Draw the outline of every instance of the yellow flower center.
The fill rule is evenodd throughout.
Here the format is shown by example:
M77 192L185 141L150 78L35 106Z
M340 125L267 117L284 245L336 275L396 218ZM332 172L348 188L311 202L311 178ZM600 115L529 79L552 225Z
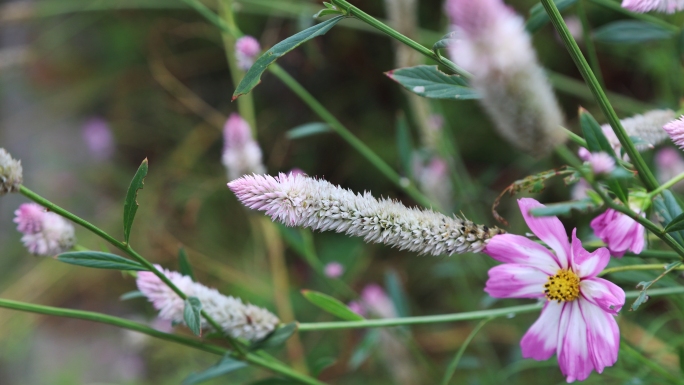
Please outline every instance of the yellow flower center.
M579 287L580 279L575 273L570 270L563 269L558 271L556 275L549 277L548 282L543 286L545 287L544 292L546 297L550 300L555 300L559 303L563 301L572 301L578 298L579 294Z

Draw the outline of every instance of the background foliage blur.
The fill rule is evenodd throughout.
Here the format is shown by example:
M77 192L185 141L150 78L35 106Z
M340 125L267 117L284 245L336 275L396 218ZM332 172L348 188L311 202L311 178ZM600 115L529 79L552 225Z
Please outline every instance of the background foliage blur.
M178 0L17 1L0 2L0 143L24 163L25 185L113 234L120 234L121 209L130 178L146 156L151 169L139 198L140 207L132 242L150 260L176 270L178 247L186 248L200 282L275 311L273 282L262 230L226 187L226 174L220 162L224 118L237 108L230 98L234 89L219 31ZM213 364L214 357L101 325L0 310L0 384L178 384L187 374ZM397 67L393 42L356 21L345 20L323 37L318 38L280 59L279 63L366 144L399 171L404 155L396 140L397 124L408 121L415 147L419 147L418 125L424 123L412 110L406 93L383 73ZM333 233L313 234L316 252L322 263L339 261L347 270L341 279L358 293L366 284L379 283L392 292L402 315L425 315L477 310L497 305L482 290L491 261L483 255L464 255L447 258L420 257ZM285 133L292 128L321 120L274 76L266 74L253 93L257 114L257 135L270 174L298 168L356 191L368 191L414 204L333 132L290 140ZM134 279L110 271L90 270L30 256L21 245L11 214L26 198L17 195L0 198L0 297L98 311L153 323L154 311L142 299L119 301L119 296L134 289ZM337 384L376 384L411 383L397 375L397 367L409 365L423 384L433 383L475 324L453 323L390 331L408 352L408 357L395 357L361 331L308 332L300 335L310 368L325 367L320 378ZM432 112L443 115L445 139L453 154L460 154L469 178L457 170L451 174L456 193L453 212L482 223L495 224L489 207L500 191L513 181L560 165L552 158L538 160L512 149L500 139L475 102L429 101ZM651 107L677 108L683 89L681 64L673 42L634 45L597 45L607 88L628 98L617 100L616 109L624 117ZM536 317L533 313L510 319L497 319L485 327L466 352L453 383L491 384L524 383L544 377L546 383L564 383L555 363L520 360L519 339ZM620 316L623 337L666 367L677 368L682 344L684 301L652 300L637 313ZM315 22L312 16L322 4L304 0L235 0L238 26L267 48ZM542 63L549 68L570 127L574 127L579 104L601 116L551 26L547 25L533 37ZM355 298L345 288L315 273L296 250L308 233L282 229L290 297L298 321L331 320L303 299L298 291L309 287L348 301ZM429 46L448 30L440 0L420 0L414 38ZM602 376L593 375L587 383L637 384L650 382L647 369L635 370L633 358L622 353L617 365ZM103 119L112 131L116 148L108 159L88 151L82 130L92 118ZM504 198L500 212L511 221L510 231L525 233L514 199ZM549 183L541 202L567 200L570 190L559 180ZM589 5L590 22L596 27L624 16ZM358 0L353 3L376 17L385 18L387 5L381 0ZM212 383L245 383L266 373L252 368ZM628 291L652 272L615 274L614 279ZM108 247L91 235L77 228L78 243L94 250ZM568 228L589 222L586 214L563 218ZM535 1L507 1L525 16ZM385 1L391 7L401 1Z

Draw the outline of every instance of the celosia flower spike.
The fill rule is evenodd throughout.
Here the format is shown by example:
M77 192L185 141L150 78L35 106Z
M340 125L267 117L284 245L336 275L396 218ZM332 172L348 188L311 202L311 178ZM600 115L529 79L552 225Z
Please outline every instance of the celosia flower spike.
M566 141L566 133L560 128L563 120L560 108L532 47L530 36L525 32L524 21L500 0L448 0L446 4L447 12L456 28L457 41L449 50L454 61L473 74L471 85L482 97L480 101L494 122L500 134L515 146L534 155L543 155L549 153L557 145Z
M239 38L236 42L235 47L235 51L238 67L244 71L246 71L250 69L259 53L261 52L261 48L259 43L254 37L250 36L244 36Z
M670 137L675 144L679 147L684 150L684 115L678 119L665 124L664 129Z
M560 369L568 382L585 380L594 369L599 373L616 362L619 349L619 329L614 317L625 303L625 292L614 284L597 276L608 264L610 257L608 249L600 248L590 254L585 250L573 229L571 244L563 226L557 217L534 218L529 212L532 208L545 207L533 199L525 198L518 201L524 218L533 233L553 250L555 254L543 246L523 236L508 234L494 236L485 249L486 253L503 264L490 269L485 291L495 298L535 298L546 300L541 315L521 340L522 357L538 360L546 360L556 353Z
M30 253L43 256L52 256L66 251L70 249L74 246L76 241L74 228L72 224L62 217L57 214L46 211L42 206L32 203L27 204L22 204L15 212L16 217L13 222L17 223L17 230L24 234L21 240Z
M343 232L349 235L363 237L365 241L383 244L423 254L439 255L482 251L491 237L504 232L499 229L475 224L468 220L455 217L448 217L430 210L422 210L407 207L395 201L387 199L376 199L369 193L357 194L325 181L302 175L282 174L278 176L260 175L245 176L229 183L229 187L243 204L250 208L263 211L274 220L290 226L298 226L310 228L315 230Z
M672 13L684 10L684 0L622 0L622 7L634 12L643 13L654 11L665 13Z
M635 145L638 151L643 151L652 148L667 139L667 132L663 129L665 125L676 117L675 111L669 110L653 110L645 113L621 120L621 124L629 136L641 139L644 143ZM604 134L618 156L619 156L622 146L610 125L604 123L601 127Z
M227 169L229 181L235 179L243 175L254 173L263 173L265 168L262 162L262 152L257 142L253 139L250 126L239 114L231 114L224 127L224 148L222 158L222 163Z
M176 272L164 269L160 266L154 265L161 272L186 295L198 298L207 314L221 325L222 331L235 338L243 338L253 342L262 339L272 332L280 322L276 316L267 310L250 304L245 304L238 298L222 295L216 290L195 282L189 277ZM184 323L184 301L152 272L144 271L139 273L136 281L138 288L159 312L159 317L177 324ZM202 319L202 329L212 329L206 320Z
M0 196L12 192L18 192L23 182L23 170L20 161L13 159L11 155L3 148L0 148Z

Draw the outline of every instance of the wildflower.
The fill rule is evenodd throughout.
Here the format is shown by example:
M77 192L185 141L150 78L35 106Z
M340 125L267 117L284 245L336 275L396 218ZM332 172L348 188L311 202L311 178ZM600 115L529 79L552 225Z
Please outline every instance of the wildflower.
M679 119L671 121L664 125L664 129L669 136L676 145L682 149L684 149L684 116L681 116Z
M18 192L23 181L23 172L21 162L12 158L10 154L3 148L0 148L0 196L12 192Z
M676 177L684 172L684 159L681 158L680 152L673 148L669 147L665 147L658 151L655 156L655 161L657 168L660 183L664 183ZM674 184L673 189L680 190L684 187L684 183L680 183Z
M601 152L593 153L589 152L586 148L580 148L579 153L579 157L584 161L589 163L595 175L606 174L610 174L615 168L615 160L609 155L605 152Z
M100 118L92 118L85 123L82 131L82 135L88 149L92 156L97 160L105 160L111 158L115 149L114 138L107 122Z
M590 224L596 236L602 240L607 246L612 256L621 257L628 251L638 255L643 249L645 244L645 228L633 219L624 214L612 209L608 209L602 214L592 220ZM645 213L637 207L633 205L632 209L641 216L645 218Z
M189 297L197 297L202 304L202 308L208 315L219 323L223 332L235 338L242 338L253 341L262 339L272 332L280 322L276 316L267 310L250 304L245 304L238 298L222 295L216 290L195 282L189 277L176 272L164 269L160 266L154 265L161 272L184 293ZM184 323L184 300L161 281L153 272L138 272L137 283L138 289L145 295L159 313L159 317L177 324ZM211 329L206 320L202 319L202 329Z
M571 192L571 196L572 200L581 200L587 198L588 196L587 192L593 188L589 184L585 179L581 178L573 187Z
M76 241L74 228L72 224L62 217L57 214L51 212L47 212L42 206L32 203L22 204L15 212L16 217L13 222L17 223L17 230L24 234L21 239L24 245L31 254L45 256L52 256L66 251L70 249L74 246Z
M324 268L324 273L327 277L332 278L336 278L341 277L344 272L344 268L340 263L336 262L332 262L327 264Z
M263 173L265 170L262 160L262 153L259 146L252 136L251 130L248 123L238 114L231 114L224 127L224 148L222 158L222 162L227 169L229 181L244 175L252 173Z
M426 164L424 164L419 157L415 156L414 161L413 171L420 189L433 201L438 203L442 208L447 209L453 206L453 191L448 172L448 165L446 161L439 157L435 157Z
M651 11L656 11L670 14L675 12L684 10L684 0L622 0L622 7L634 12L643 13Z
M530 208L545 207L533 199L525 198L518 201L524 218L531 230L556 253L525 237L511 234L498 235L492 238L484 252L504 264L490 269L485 291L495 298L535 298L546 299L541 315L521 340L522 357L538 360L546 360L556 353L560 369L568 382L586 379L594 369L600 374L605 367L613 365L617 359L619 347L619 329L614 317L624 304L625 298L624 291L609 281L596 277L608 263L610 255L604 247L590 253L585 250L573 229L572 244L568 240L564 227L556 217L534 218L529 213Z
M676 115L674 111L670 110L653 110L645 113L621 120L621 124L629 136L638 138L645 143L635 145L638 151L643 151L649 149L667 139L667 133L664 129L665 125L674 119ZM616 154L620 154L622 146L610 125L604 123L601 127L604 134L613 148ZM629 158L625 155L624 159Z
M243 204L250 208L263 211L273 219L289 226L298 226L311 228L315 230L343 232L349 235L363 237L366 242L383 243L387 245L424 254L438 255L482 251L490 238L503 230L475 224L467 219L446 216L432 211L406 207L398 202L387 199L376 199L369 193L357 194L325 181L301 175L282 174L278 176L260 175L245 176L229 183L229 187Z
M381 317L382 318L392 318L397 317L397 311L392 301L382 287L376 284L372 284L365 286L361 293L361 299L362 303L368 311Z
M243 36L236 41L235 47L235 51L237 63L239 68L245 71L249 70L254 63L261 50L260 44L254 37L250 36Z
M452 22L456 26L457 43L451 47L450 52L454 61L473 74L471 85L482 97L480 101L493 120L500 134L515 146L534 155L543 155L548 153L557 145L566 141L566 134L560 127L563 121L562 114L552 90L539 64L531 44L530 36L525 32L524 21L500 0L447 0L446 8Z
M360 301L351 301L348 305L349 309L353 311L353 312L365 317L366 315L365 307L362 305Z

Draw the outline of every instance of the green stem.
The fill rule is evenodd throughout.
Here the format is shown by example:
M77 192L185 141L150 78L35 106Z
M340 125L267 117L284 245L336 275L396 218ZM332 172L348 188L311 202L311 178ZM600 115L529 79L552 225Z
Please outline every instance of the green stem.
M570 140L581 147L587 148L588 147L587 143L583 138L566 128L561 126L560 128L561 128L565 131L568 136Z
M679 27L671 24L657 17L648 14L638 13L632 12L627 9L623 8L619 3L609 0L588 0L593 3L615 11L623 14L632 18L647 22L647 23L656 24L660 26L673 32L679 32Z
M166 275L161 272L151 263L135 251L128 245L114 238L96 226L49 201L22 185L20 191L23 195L46 208L78 224L99 236L133 258L144 266L153 273L179 296L184 300L187 299L187 295L178 288ZM224 333L225 338L238 353L242 354L246 353L244 347L236 340ZM223 328L210 316L202 309L201 314L216 331L223 331Z
M412 48L422 54L436 61L444 66L454 73L470 79L471 75L467 71L461 68L451 61L436 53L430 49L402 34L356 7L345 0L332 0L332 3L344 10L348 15L356 18L381 31L391 37Z
M440 315L397 318L376 319L357 321L324 322L318 323L300 323L298 328L299 332L312 331L368 328L414 325L440 323L473 320L495 317L514 315L532 312L541 309L543 305L542 303L535 303L535 304L516 306L497 309ZM649 290L649 296L654 296L676 294L684 294L684 286L680 286ZM637 298L641 292L637 291L630 291L625 293L627 298Z
M231 352L224 348L182 336L162 332L140 323L100 313L39 305L4 299L0 299L0 307L26 312L84 320L107 324L142 333L152 337L176 343L221 356L229 354L238 359L242 359L253 364L265 367L277 373L305 384L318 385L324 385L323 383L312 378L293 371L285 366L266 360L252 353L247 353L243 356L236 352Z
M601 87L605 88L605 83L601 71L596 49L591 35L591 31L585 7L585 0L577 0L577 14L582 26L582 35L591 66Z
M665 190L670 188L679 182L683 180L684 180L684 173L683 173L676 176L656 189L649 193L649 199L653 199L656 196L661 193Z
M640 178L648 190L655 190L658 186L658 182L640 154L636 149L629 136L623 127L615 111L611 105L605 93L570 32L553 0L541 0L544 7L551 20L566 46L573 60L593 94L625 151L630 158L639 174Z
M672 374L663 368L654 361L644 356L643 354L632 347L625 341L623 340L620 345L620 349L638 361L643 365L651 369L673 382L678 384L682 384L682 380L678 377Z
M679 255L675 252L666 250L645 250L638 254L626 253L625 256L631 257L650 258L673 259L680 259Z
M608 268L599 273L598 276L602 276L613 273L626 271L649 270L661 270L665 268L665 265L661 264L643 264L645 265L640 265L620 266L616 267ZM672 270L684 270L684 267L678 266Z
M441 385L448 385L455 372L462 357L467 347L484 325L496 317L491 317L481 321L471 332L461 346L458 351L456 355L449 365L442 380Z
M386 177L405 192L418 203L425 207L431 207L439 211L439 207L436 203L432 202L417 189L415 185L400 177L398 173L384 161L370 148L354 135L299 83L289 74L276 64L272 64L268 70L277 77L284 83L340 136L380 171Z

